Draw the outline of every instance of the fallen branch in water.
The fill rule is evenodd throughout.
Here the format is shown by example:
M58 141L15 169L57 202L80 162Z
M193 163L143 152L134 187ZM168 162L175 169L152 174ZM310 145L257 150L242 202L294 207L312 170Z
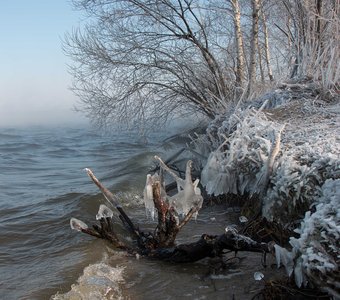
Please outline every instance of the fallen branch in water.
M167 200L162 191L162 183L158 180L152 180L152 200L157 211L158 223L154 232L146 233L137 228L110 191L99 181L90 169L85 169L88 175L101 191L106 199L117 209L120 214L120 219L133 236L135 243L131 246L121 240L114 231L115 225L112 218L113 214L111 210L102 204L97 215L100 225L94 224L91 229L84 223L74 218L71 219L71 227L86 234L109 241L113 247L149 257L177 263L192 262L208 257L218 257L223 255L226 250L238 252L243 251L266 253L270 251L268 244L256 242L248 237L237 233L236 229L227 228L225 233L220 235L213 235L203 234L198 241L191 243L175 246L175 240L177 235L186 223L187 224L200 208L200 206L193 206L180 221L175 209ZM187 179L191 180L191 176L187 174Z

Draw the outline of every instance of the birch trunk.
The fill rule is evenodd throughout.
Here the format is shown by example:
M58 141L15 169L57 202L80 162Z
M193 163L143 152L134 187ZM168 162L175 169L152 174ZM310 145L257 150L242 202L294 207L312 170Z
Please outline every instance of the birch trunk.
M252 0L252 16L253 20L252 25L251 44L250 61L249 74L248 93L248 97L251 93L255 82L256 76L256 53L258 41L258 34L259 12L260 5L259 4L259 0Z
M237 82L239 86L243 86L244 82L244 63L245 59L244 58L243 43L243 39L241 27L241 22L240 20L241 16L240 11L239 4L238 0L231 0L231 3L233 7L235 32L237 48L237 61L236 78L236 82Z
M258 39L257 43L258 57L259 66L260 70L261 81L263 84L265 80L264 76L264 72L262 62L262 50Z
M260 11L261 15L262 21L263 26L264 38L265 56L267 69L269 79L272 81L274 80L270 62L270 56L269 43L269 39L268 30L266 22L266 17L262 9L262 7Z

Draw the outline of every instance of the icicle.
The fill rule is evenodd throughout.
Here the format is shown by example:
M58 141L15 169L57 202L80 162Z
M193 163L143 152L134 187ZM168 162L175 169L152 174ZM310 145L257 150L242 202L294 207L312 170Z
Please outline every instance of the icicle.
M152 220L154 220L155 213L155 209L153 199L153 189L152 191L153 177L149 174L147 175L146 184L144 190L144 196L143 198L146 211L146 214L151 216Z
M88 227L84 222L75 218L71 218L70 221L71 230L72 229L78 231L82 231L82 229L87 229Z

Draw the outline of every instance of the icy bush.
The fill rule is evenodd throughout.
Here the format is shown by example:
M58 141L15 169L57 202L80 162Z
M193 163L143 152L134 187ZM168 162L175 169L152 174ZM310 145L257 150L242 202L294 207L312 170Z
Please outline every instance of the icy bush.
M201 181L209 194L219 195L229 193L242 195L246 194L250 195L257 194L261 201L262 215L270 220L274 219L284 224L301 219L309 207L313 198L319 195L319 188L327 179L340 177L340 140L337 131L339 123L340 107L337 103L331 104L311 99L296 100L299 95L290 93L290 98L270 104L281 107L264 112L269 103L261 101L262 105L259 110L250 107L246 109L232 108L226 115L224 121L221 116L213 122L207 129L207 140L214 149L209 156L201 174ZM302 88L295 84L293 88L300 92ZM303 94L309 95L314 92L309 90ZM286 91L281 91L278 98L281 94L285 95ZM282 122L270 120L276 118ZM285 130L281 132L286 122Z
M320 195L316 200L314 208L315 212L307 211L299 229L295 230L300 234L299 238L291 238L290 243L292 247L291 252L277 245L275 247L276 257L278 266L281 264L285 266L289 277L294 272L296 284L300 287L310 282L321 287L335 297L340 297L340 271L339 267L340 263L340 179L327 179L321 188Z
M275 140L275 133L280 130L281 125L268 120L265 114L252 108L242 111L238 111L231 115L229 119L223 122L218 131L220 136L224 137L223 143L214 151L210 155L201 175L202 184L206 187L207 193L217 195L228 193L238 194L253 193L257 192L267 184L263 183L263 187L259 184L262 178L267 176L267 163L271 153ZM230 136L227 132L231 132Z

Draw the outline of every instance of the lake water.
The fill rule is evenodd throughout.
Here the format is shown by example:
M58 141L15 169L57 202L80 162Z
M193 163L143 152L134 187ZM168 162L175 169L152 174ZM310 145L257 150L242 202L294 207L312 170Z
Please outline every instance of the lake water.
M105 242L71 230L69 223L71 217L78 218L89 224L94 223L99 204L107 204L95 186L87 176L83 169L90 167L97 177L119 197L122 204L135 222L143 228L152 229L156 224L146 218L141 198L147 172L154 166L153 157L156 153L163 157L168 157L182 146L180 140L170 143L161 142L170 132L152 136L147 143L136 134L130 135L119 133L103 136L88 128L37 128L0 129L0 299L178 299L182 297L186 299L232 299L232 295L249 294L251 288L258 287L252 277L253 272L261 270L261 255L251 253L246 264L239 263L231 265L222 275L211 267L209 260L191 264L173 265L147 259L128 256L123 252L116 252ZM225 226L233 222L224 206L205 207L196 220L185 226L178 239L179 243L197 240L202 233L215 234L222 234ZM251 282L246 288L239 283L245 280Z

